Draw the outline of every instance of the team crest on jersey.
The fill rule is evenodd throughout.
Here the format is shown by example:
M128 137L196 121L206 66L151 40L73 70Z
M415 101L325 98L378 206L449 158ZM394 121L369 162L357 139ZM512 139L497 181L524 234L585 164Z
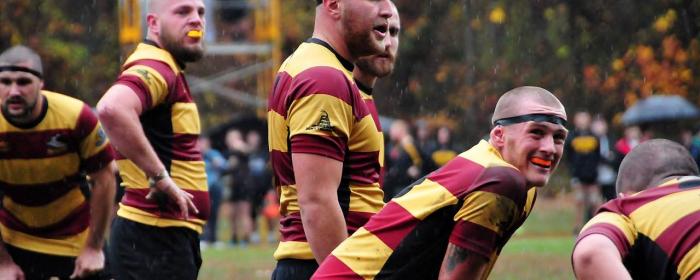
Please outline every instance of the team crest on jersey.
M331 132L333 131L333 127L330 120L328 113L324 110L321 110L321 115L319 120L318 123L317 123L306 128L306 130L318 130Z
M62 139L63 138L61 134L57 134L53 136L52 136L46 145L47 145L47 153L51 155L56 154L58 154L66 151L68 147L67 143L63 142Z

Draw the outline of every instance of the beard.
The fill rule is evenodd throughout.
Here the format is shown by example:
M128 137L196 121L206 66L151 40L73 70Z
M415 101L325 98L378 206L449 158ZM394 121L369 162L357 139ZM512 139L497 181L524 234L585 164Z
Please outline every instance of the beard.
M203 57L204 53L203 49L200 45L189 48L185 46L183 42L178 41L175 36L170 34L164 30L163 30L160 37L160 41L163 46L162 47L169 52L178 61L184 63L195 62L199 60Z
M392 73L394 68L394 62L393 58L386 58L391 60L391 62L387 62L386 60L381 58L376 55L359 58L356 62L356 66L364 72L371 75L376 77L381 78L385 77Z
M342 15L342 24L345 31L343 36L350 53L354 58L381 53L384 49L382 41L378 41L374 38L372 26L366 27L362 27L361 19L364 17L360 15L353 15L346 11L344 11Z
M28 103L24 98L18 97L13 97L6 100L2 103L2 113L6 118L19 123L25 123L31 121L32 113L34 109L37 104L37 98L34 102ZM13 105L21 105L21 110L14 109L11 111L9 107L10 103L13 103Z

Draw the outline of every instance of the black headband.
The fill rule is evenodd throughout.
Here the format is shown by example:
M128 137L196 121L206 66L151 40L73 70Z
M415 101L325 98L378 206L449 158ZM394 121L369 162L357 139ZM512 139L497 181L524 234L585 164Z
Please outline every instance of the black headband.
M519 123L531 121L538 122L547 122L559 125L566 126L568 121L560 117L552 115L542 114L527 114L529 115L524 115L506 118L501 119L494 121L494 125L498 125L505 126L514 124Z
M17 71L26 72L34 75L40 79L44 79L41 73L37 71L36 70L21 66L13 65L6 65L4 66L0 66L0 72L7 71Z

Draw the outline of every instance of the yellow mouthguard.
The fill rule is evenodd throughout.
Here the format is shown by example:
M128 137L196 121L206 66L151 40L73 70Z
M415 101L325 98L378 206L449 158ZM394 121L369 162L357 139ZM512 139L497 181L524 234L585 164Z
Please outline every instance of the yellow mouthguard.
M187 33L188 38L189 37L196 38L201 38L203 32L200 30L192 30Z

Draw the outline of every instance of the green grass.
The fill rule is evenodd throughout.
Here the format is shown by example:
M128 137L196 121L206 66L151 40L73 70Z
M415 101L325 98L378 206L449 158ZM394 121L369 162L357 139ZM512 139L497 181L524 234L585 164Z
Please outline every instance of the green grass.
M552 199L539 198L532 213L526 222L504 248L491 274L489 279L573 279L570 263L570 255L574 240L574 236L571 232L573 216L573 201L569 196ZM255 245L243 248L235 247L228 247L220 249L210 248L202 252L203 264L200 273L200 279L269 279L276 261L271 257L276 245ZM224 228L221 236L228 236L228 231Z

